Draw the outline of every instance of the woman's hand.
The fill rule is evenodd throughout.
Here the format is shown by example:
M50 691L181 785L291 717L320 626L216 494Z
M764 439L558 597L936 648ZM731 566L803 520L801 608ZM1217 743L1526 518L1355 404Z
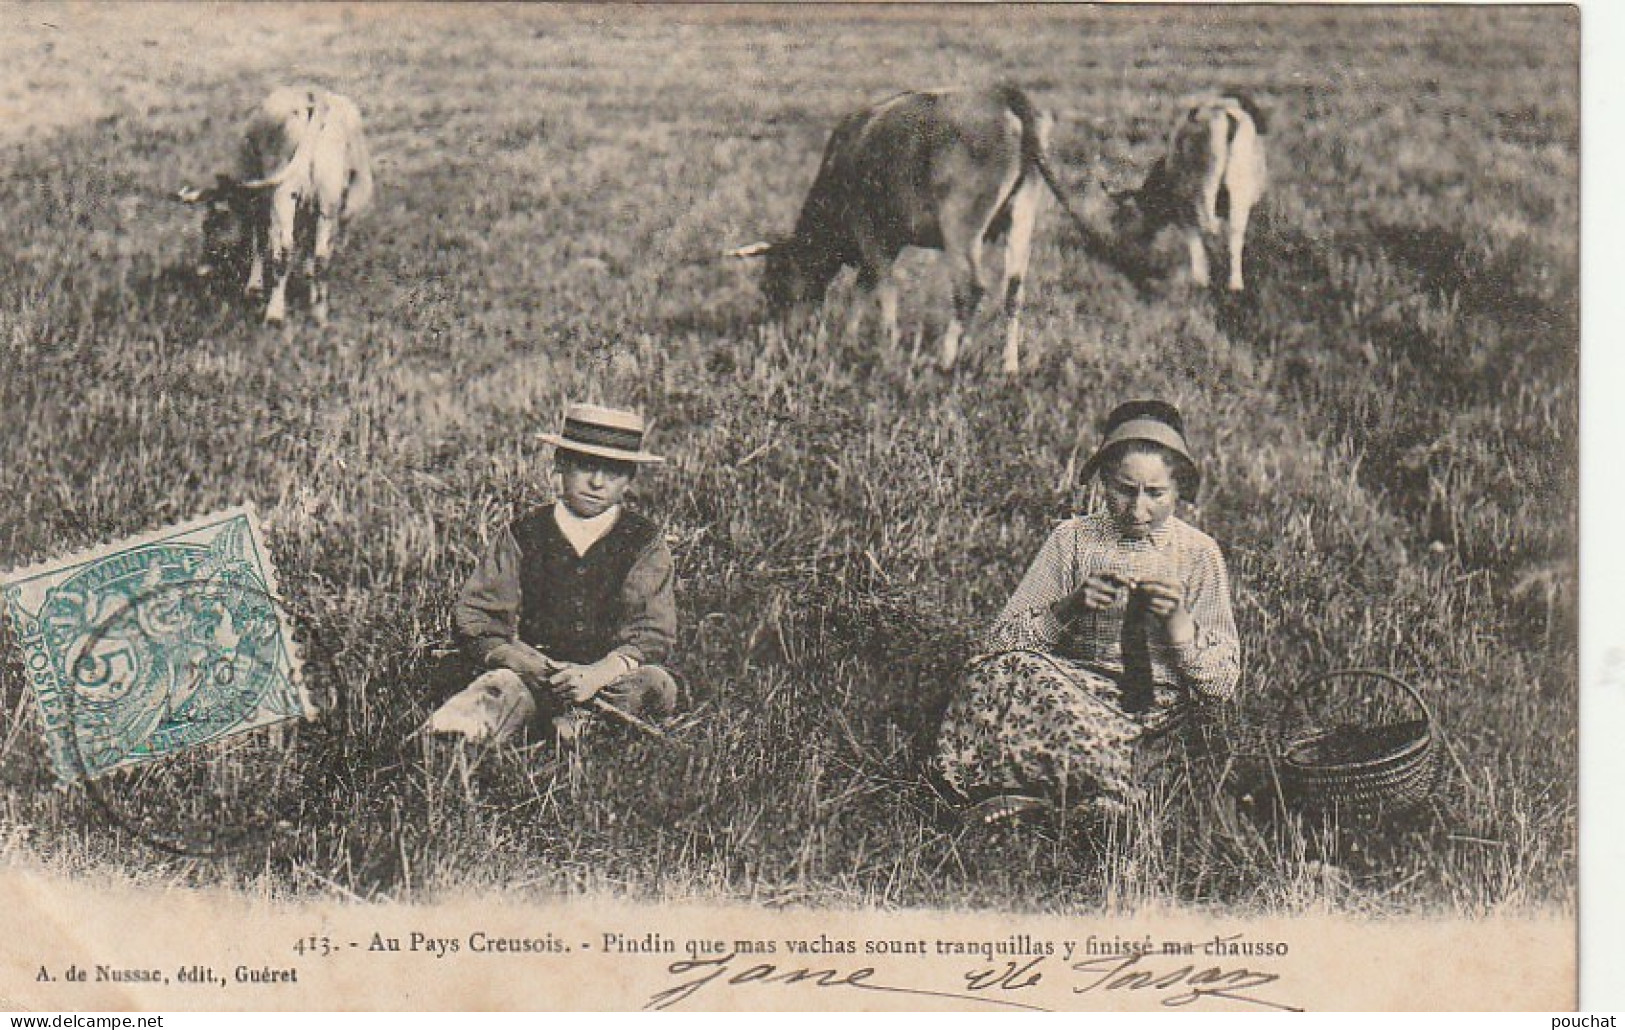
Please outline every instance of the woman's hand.
M1070 595L1053 605L1057 617L1065 621L1074 617L1083 609L1099 611L1125 604L1134 586L1132 582L1116 574L1107 572L1093 574L1085 578L1081 586Z
M1179 584L1157 579L1140 580L1136 588L1145 597L1147 610L1161 621L1170 643L1177 644L1189 643L1195 637L1195 624L1184 604L1182 588Z

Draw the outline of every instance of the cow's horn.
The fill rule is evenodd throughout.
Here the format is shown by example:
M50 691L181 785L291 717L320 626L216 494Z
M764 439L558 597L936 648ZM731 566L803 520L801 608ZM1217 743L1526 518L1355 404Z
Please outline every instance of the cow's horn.
M772 243L765 241L761 241L723 252L725 257L734 258L750 258L762 256L769 252L773 247Z
M175 195L175 199L183 203L191 204L199 202L204 199L205 191L192 186L184 186Z

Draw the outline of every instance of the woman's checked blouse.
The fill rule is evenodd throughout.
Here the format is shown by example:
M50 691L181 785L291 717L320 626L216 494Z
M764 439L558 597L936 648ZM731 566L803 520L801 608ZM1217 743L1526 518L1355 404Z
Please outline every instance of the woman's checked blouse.
M986 654L1027 649L1064 656L1117 675L1123 668L1120 640L1124 609L1120 606L1101 611L1078 610L1064 624L1055 612L1055 604L1073 594L1090 574L1109 571L1135 579L1157 578L1184 584L1184 604L1196 626L1192 642L1173 646L1155 631L1149 643L1155 682L1188 689L1204 699L1227 700L1234 695L1240 676L1239 642L1231 607L1226 566L1217 544L1207 535L1172 515L1147 539L1124 539L1104 512L1063 521L1049 537L986 638Z

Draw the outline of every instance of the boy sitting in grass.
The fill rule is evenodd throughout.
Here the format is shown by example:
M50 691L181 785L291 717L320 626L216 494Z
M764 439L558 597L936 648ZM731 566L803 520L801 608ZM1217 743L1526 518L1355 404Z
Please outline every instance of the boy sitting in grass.
M668 654L676 629L672 556L655 524L621 504L640 466L664 460L643 450L644 422L635 412L582 404L568 405L561 433L541 436L555 447L553 470L559 479L556 503L524 515L501 532L464 587L454 610L454 622L470 658L488 670L434 714L428 728L498 742L546 718L560 742L576 741L586 729L592 708L635 719L645 713L668 714L676 704L676 683L657 663Z

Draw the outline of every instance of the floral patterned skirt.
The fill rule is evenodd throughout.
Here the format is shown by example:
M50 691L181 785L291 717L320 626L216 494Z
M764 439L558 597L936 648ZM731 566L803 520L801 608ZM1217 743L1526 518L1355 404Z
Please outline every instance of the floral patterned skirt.
M1129 803L1144 794L1136 773L1136 751L1143 738L1171 727L1177 713L1173 689L1158 685L1156 701L1145 714L1124 711L1121 688L1113 678L1073 660L1037 651L1012 651L976 658L967 667L964 684L946 710L934 760L935 772L958 794L971 801L1002 793L1030 794L1071 806L1095 800L1114 805Z

